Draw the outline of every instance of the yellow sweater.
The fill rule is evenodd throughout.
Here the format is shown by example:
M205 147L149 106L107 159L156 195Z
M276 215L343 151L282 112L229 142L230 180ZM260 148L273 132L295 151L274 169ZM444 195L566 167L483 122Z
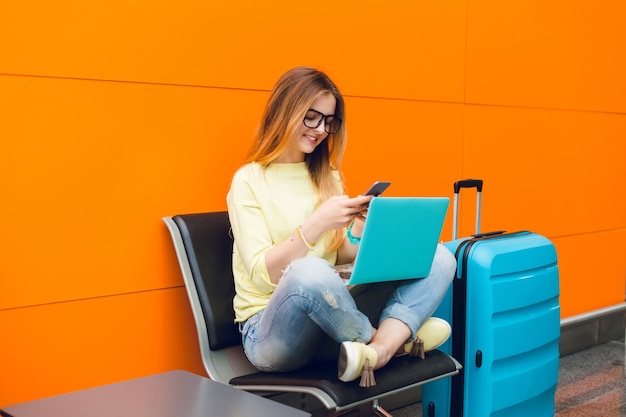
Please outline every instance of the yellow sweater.
M234 307L237 322L241 322L265 308L275 288L275 284L271 283L265 263L265 253L276 244L290 238L297 227L312 214L319 204L319 198L315 190L304 162L284 164L275 163L266 168L257 163L251 163L242 167L235 173L227 197L228 210L234 238L233 259L233 269L236 293L234 300ZM309 255L321 257L335 265L337 252L328 250L325 235L316 242L314 250ZM341 181L337 173L337 182Z

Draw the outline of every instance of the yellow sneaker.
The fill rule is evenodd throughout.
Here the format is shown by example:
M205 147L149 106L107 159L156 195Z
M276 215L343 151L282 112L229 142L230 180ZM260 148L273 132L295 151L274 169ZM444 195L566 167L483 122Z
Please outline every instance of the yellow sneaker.
M373 369L378 359L376 351L372 348L362 343L356 342L351 342L347 341L342 343L340 347L340 352L338 362L338 376L341 381L348 382L356 379L361 375L360 387L370 387L376 385L373 373Z
M449 323L441 318L431 317L425 321L421 328L417 331L417 335L424 343L424 351L427 352L436 349L447 341L451 334L452 329Z
M407 355L419 357L424 360L426 352L433 350L437 348L447 341L451 334L451 326L443 319L435 317L432 317L427 319L417 333L414 339L406 343L400 348L396 354L396 356L400 356Z

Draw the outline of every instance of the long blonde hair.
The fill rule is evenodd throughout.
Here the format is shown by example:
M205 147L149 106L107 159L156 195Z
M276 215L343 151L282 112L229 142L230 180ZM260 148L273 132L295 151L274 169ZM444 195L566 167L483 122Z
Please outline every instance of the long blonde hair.
M266 166L276 161L284 152L302 124L306 113L316 99L330 93L336 100L335 115L344 121L336 133L330 135L309 154L305 155L305 162L321 203L332 196L346 193L341 166L346 144L345 105L343 97L331 79L324 72L308 67L297 67L286 72L276 83L264 110L261 120L254 137L253 145L248 153L247 162L256 162ZM330 248L337 249L343 241L343 231L336 230L331 233ZM338 186L334 171L339 174L342 185Z

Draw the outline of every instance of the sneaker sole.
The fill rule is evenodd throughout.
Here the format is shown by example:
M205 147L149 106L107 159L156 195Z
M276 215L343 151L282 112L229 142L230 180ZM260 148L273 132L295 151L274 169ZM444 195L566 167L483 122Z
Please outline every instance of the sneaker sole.
M340 351L338 363L338 376L341 381L348 382L355 380L360 375L357 363L358 363L357 358L358 354L354 346L351 342L343 342L340 347Z

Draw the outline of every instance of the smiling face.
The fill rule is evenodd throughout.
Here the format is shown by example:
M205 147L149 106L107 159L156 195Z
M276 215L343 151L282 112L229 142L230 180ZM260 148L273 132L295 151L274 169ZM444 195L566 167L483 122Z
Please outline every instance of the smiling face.
M310 154L329 136L325 130L326 120L323 120L317 128L309 128L302 122L290 142L287 148L277 161L283 163L290 163L303 162L306 154ZM332 94L328 93L321 96L312 103L310 109L315 111L324 115L335 115L336 99Z

